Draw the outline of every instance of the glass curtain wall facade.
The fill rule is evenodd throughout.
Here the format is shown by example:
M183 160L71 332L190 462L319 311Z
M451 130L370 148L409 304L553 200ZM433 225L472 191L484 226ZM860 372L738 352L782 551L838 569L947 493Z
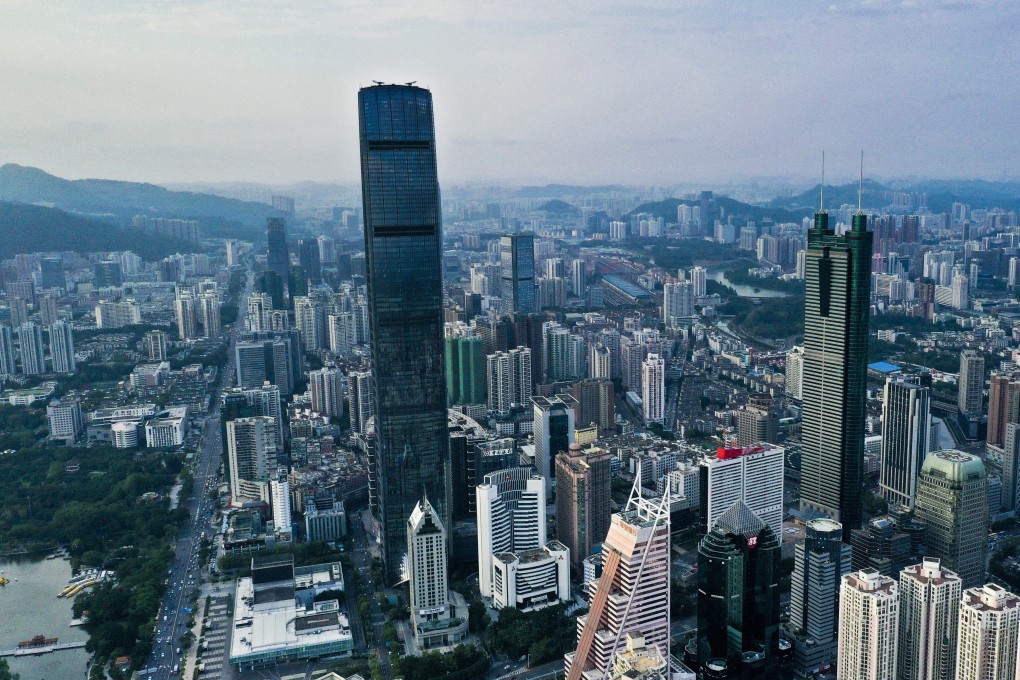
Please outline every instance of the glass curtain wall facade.
M504 314L530 314L536 312L534 245L534 235L529 233L502 235L500 242L501 288L502 305L501 310Z
M382 542L387 579L396 582L406 550L406 523L417 502L426 495L444 525L450 526L450 482L447 413L447 388L444 371L441 216L431 92L415 86L377 85L359 90L359 115L364 216L372 352Z
M268 243L267 262L268 269L281 277L281 279L286 279L289 269L289 259L285 221L281 218L269 218L267 225L267 239Z
M859 212L853 216L851 230L839 236L829 226L827 212L818 212L808 235L806 258L805 330L802 394L803 400L801 509L826 515L844 526L844 541L849 541L851 530L861 527L864 445L864 431L872 234L867 228L867 217Z

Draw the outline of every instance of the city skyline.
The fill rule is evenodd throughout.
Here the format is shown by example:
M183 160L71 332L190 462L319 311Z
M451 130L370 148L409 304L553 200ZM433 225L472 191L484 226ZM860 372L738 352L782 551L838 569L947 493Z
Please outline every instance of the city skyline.
M817 148L831 151L831 177L852 177L858 148L872 149L868 164L887 176L1002 177L1015 172L1008 160L1017 136L1008 114L1020 101L1015 78L1019 57L1003 48L1020 21L1020 8L1009 2L958 3L935 0L839 2L814 7L781 2L731 9L703 3L599 3L581 12L564 4L530 3L514 8L453 3L347 4L242 2L141 3L130 8L105 0L40 7L38 3L10 2L0 9L0 24L7 28L0 55L9 66L0 77L3 161L43 167L61 176L171 181L354 181L357 177L356 119L349 105L349 93L376 80L400 82L415 80L441 94L438 115L442 181L705 182L754 177L814 178ZM904 28L924 39L903 41ZM589 163L591 157L613 159L612 163Z

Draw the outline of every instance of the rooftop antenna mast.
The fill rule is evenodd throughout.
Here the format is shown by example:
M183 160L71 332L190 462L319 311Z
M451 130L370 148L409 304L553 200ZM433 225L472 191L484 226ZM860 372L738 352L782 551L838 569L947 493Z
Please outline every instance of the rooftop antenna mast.
M863 187L863 169L864 153L862 148L861 155L860 171L859 188L859 208L858 213L861 214L863 213L862 207Z
M822 170L821 174L820 197L820 206L819 211L820 213L824 212L824 197L825 157L825 153L823 149L822 154Z

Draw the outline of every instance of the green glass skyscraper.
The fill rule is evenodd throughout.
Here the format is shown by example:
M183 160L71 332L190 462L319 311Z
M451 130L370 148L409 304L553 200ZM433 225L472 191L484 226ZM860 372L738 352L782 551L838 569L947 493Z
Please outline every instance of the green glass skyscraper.
M827 213L819 210L809 231L806 256L805 327L803 370L803 397L801 509L821 513L842 524L844 541L849 541L851 530L861 527L868 330L870 297L870 263L872 252L872 234L867 228L867 218L861 211L853 216L851 229L839 236L829 226Z
M381 533L386 574L391 583L399 579L401 563L407 550L406 523L419 500L425 495L445 526L450 526L450 481L446 383L444 370L441 213L436 161L432 98L430 91L415 86L375 85L358 91L364 221L373 368Z

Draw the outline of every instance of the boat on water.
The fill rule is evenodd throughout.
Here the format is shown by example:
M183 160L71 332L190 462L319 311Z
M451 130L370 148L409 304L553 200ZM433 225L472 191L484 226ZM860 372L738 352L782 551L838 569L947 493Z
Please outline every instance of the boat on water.
M11 581L5 577L1 576L0 577L0 586L5 586Z
M59 638L48 638L43 635L36 635L30 640L18 642L18 649L28 649L51 646L57 644Z

